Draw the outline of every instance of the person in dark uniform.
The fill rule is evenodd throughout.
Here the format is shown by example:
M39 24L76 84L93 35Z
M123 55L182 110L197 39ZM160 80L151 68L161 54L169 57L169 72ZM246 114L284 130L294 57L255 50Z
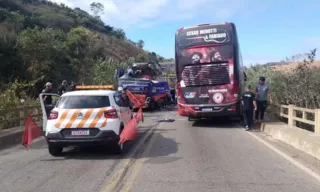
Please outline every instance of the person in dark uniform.
M45 86L45 89L43 89L42 93L52 93L52 83L48 82L47 82ZM43 97L44 103L46 105L52 105L52 97L51 95L47 95Z
M60 96L66 92L67 90L67 86L66 88L67 84L67 81L65 80L64 79L61 85L59 85L58 90L58 95L60 95Z
M176 103L175 100L175 90L176 89L172 88L170 90L170 97L171 95L169 103L171 103L175 104Z
M69 85L68 91L74 91L76 88L76 83L72 81L70 87Z
M253 115L253 111L257 109L255 97L255 95L251 90L250 84L249 86L248 84L247 89L243 94L241 99L242 99L243 110L243 114L246 128L246 131L250 130L252 127Z
M43 97L43 101L47 117L51 116L50 115L50 113L52 109L52 96L50 95L46 95ZM52 94L52 83L48 82L47 82L45 86L45 89L43 89L42 93L47 93Z

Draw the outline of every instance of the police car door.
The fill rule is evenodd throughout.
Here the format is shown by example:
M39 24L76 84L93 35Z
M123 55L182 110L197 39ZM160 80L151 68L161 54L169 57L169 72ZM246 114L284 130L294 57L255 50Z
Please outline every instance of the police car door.
M48 118L50 115L51 110L55 107L57 103L60 99L60 96L56 94L48 93L41 93L39 96L40 103L42 114L43 128L42 128L45 133L46 129L47 123ZM44 98L47 96L51 96L52 98L52 103L50 104L45 104L44 102Z
M128 107L125 106L125 102L124 101L120 95L116 93L114 96L115 101L118 106L120 110L120 120L126 125L130 119L129 119L128 115L129 116L128 112Z

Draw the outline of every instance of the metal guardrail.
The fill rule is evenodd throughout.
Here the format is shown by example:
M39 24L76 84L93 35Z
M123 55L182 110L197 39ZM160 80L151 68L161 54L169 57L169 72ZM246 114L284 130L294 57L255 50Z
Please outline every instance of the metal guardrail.
M288 125L295 127L296 127L297 122L299 122L313 126L314 126L314 133L320 134L320 109L310 109L297 107L294 105L281 105L280 114L280 116L288 119ZM307 118L311 116L312 118Z
M37 121L41 121L42 117L42 114L40 105L34 105L32 106L23 106L18 108L6 109L0 109L0 130L19 126L24 126L28 114L32 116L33 119L37 122Z

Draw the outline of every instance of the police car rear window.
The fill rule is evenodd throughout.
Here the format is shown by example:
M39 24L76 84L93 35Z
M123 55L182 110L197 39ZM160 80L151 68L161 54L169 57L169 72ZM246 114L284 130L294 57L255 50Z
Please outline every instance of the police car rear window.
M57 108L64 109L78 109L95 108L99 108L106 107L110 106L110 101L108 96L64 96L66 97L61 97L61 98L57 104Z

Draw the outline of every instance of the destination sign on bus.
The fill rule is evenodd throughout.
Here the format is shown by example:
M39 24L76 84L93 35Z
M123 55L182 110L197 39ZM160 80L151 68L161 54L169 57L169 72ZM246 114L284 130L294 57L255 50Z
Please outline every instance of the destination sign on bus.
M217 26L201 26L196 28L192 28L186 29L182 31L178 34L178 41L179 45L183 47L188 46L192 46L200 44L211 43L219 44L226 43L230 42L230 33L229 35L227 26L221 25Z

